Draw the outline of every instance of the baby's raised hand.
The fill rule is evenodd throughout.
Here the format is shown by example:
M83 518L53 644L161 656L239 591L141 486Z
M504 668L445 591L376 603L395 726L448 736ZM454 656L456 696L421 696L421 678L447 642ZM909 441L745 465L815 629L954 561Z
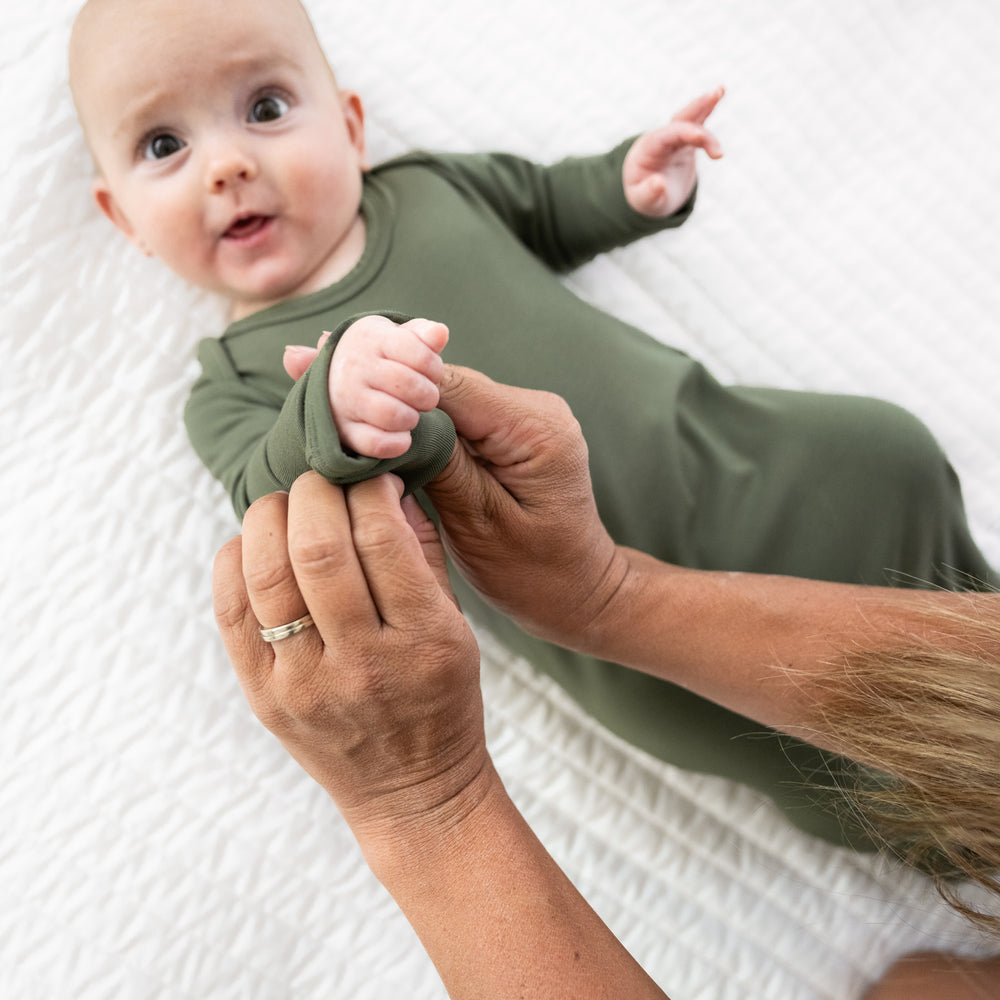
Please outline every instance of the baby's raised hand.
M345 331L334 351L330 366L328 386L331 410L335 426L343 446L359 454L378 459L399 457L410 448L411 432L418 422L420 413L437 407L443 364L439 354L448 341L448 329L443 324L421 319L413 319L401 325L375 314L358 320Z
M713 159L722 158L722 148L717 138L703 125L724 94L725 89L721 86L697 98L676 114L666 126L643 134L633 144L626 155L623 167L623 182L626 199L635 210L650 217L664 218L678 210L691 195L697 176L695 155L698 148L702 149Z

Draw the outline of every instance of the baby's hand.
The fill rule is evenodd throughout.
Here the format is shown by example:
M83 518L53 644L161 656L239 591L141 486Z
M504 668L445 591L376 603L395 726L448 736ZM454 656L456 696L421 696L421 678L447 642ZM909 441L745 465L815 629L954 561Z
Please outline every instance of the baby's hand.
M643 134L633 144L626 155L623 168L623 183L627 201L637 211L650 217L664 218L678 210L690 197L697 175L695 153L699 147L715 160L723 155L719 140L703 125L725 93L722 86L696 99L676 114L666 126Z
M410 448L412 431L421 413L435 409L439 398L438 386L444 369L439 354L448 341L448 329L443 324L415 318L401 325L378 315L361 318L345 331L334 351L329 372L328 391L334 423L343 446L359 454L378 459L399 457Z

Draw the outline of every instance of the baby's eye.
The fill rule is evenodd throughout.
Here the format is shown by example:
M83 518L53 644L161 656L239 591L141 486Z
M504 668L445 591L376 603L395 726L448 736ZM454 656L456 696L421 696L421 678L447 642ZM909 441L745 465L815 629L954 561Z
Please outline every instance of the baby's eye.
M248 121L256 123L263 123L277 120L284 116L289 110L289 104L281 97L274 95L270 95L257 99L253 104L248 115Z
M173 155L184 147L184 143L177 137L168 133L160 133L151 137L144 143L143 152L144 158L150 160L161 160Z

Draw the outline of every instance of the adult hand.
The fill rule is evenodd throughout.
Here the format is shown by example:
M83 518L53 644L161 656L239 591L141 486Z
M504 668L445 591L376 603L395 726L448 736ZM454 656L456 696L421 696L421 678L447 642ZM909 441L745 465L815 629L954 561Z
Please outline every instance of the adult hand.
M486 753L476 645L447 588L443 556L433 528L410 498L400 508L401 483L386 476L341 490L309 472L295 482L289 495L273 494L254 503L244 519L244 536L225 545L216 558L214 581L216 618L250 707L292 755L333 796L373 869L411 922L454 1000L500 1000L514 995L566 1000L578 997L665 998L588 905L538 841L506 793ZM301 618L308 610L316 625L268 646L259 635L259 623L271 628Z
M583 648L604 607L623 579L629 565L600 522L590 483L587 447L577 422L565 401L554 394L504 386L473 370L446 365L439 384L439 407L453 419L460 438L448 467L425 488L441 518L443 535L452 559L469 582L528 631L570 648ZM291 377L300 378L318 350L299 346L286 350L284 365Z
M899 589L864 587L762 575L684 569L613 543L600 521L590 485L586 444L566 402L553 395L501 385L474 371L446 366L439 405L453 420L461 442L443 472L425 488L440 515L442 535L455 565L479 592L528 631L555 643L658 676L742 714L830 749L850 753L881 767L886 763L868 748L841 745L839 733L825 724L819 706L840 695L834 668L848 651L869 650L873 658L909 646L926 632L939 653L948 649L947 607L957 612L971 600L983 601L983 621L995 613L996 595L945 595Z
M378 853L377 837L404 822L414 829L427 822L432 830L450 822L476 801L480 783L492 775L485 746L476 644L447 587L443 558L432 527L413 502L400 509L401 484L393 477L381 477L344 491L309 472L294 483L290 493L262 497L245 515L242 538L233 539L217 555L214 577L215 614L228 652L253 711L293 756L331 794L370 859ZM259 624L273 628L310 612L316 626L269 645L260 637Z
M590 482L587 448L578 424L565 401L556 395L497 384L476 371L446 365L440 385L440 406L454 421L460 439L448 467L424 488L440 516L443 539L456 566L474 587L531 633L572 648L584 648L591 628L627 573L628 563L600 522Z

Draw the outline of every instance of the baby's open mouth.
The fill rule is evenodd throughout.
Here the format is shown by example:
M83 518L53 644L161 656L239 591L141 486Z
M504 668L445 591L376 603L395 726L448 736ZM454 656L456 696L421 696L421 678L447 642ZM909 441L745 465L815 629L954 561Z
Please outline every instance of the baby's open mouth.
M263 215L250 215L237 219L223 234L224 239L246 239L255 235L265 228L270 221L272 217Z

